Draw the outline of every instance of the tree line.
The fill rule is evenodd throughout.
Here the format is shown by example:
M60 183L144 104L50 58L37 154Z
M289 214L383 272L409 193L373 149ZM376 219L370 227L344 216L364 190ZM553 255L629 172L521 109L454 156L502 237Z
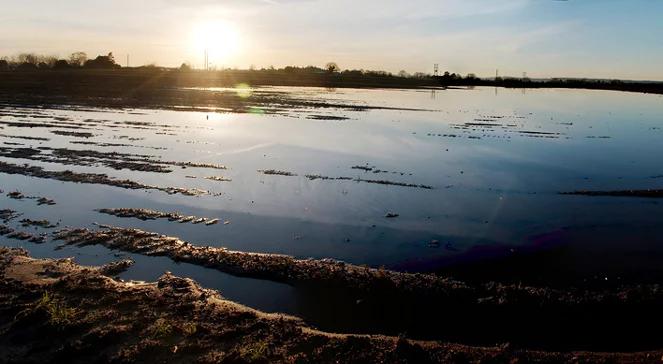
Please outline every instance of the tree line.
M59 59L54 56L42 55L34 53L21 53L16 56L0 58L0 71L25 71L45 69L74 69L78 68L91 69L112 69L121 67L115 60L112 51L106 55L99 55L95 58L89 59L85 52L74 52L66 59Z
M23 71L57 69L110 69L121 68L111 52L106 55L100 55L90 60L85 52L74 52L66 59L60 59L54 56L42 55L34 53L22 53L15 56L0 58L0 71ZM387 71L356 69L343 69L335 62L329 62L323 67L309 65L304 67L294 66L287 66L280 68L271 67L257 69L253 66L249 67L250 72L273 74L298 75L328 74L349 77L394 78L429 79L433 78L432 74L421 72L409 73L403 69L395 74ZM464 81L469 84L479 79L473 74L463 77L454 73L445 72L442 76L435 77L443 84L454 84ZM179 71L193 71L193 67L188 63L184 63L179 67ZM138 68L167 70L169 68L159 67L155 64L149 64ZM224 69L220 71L238 71L235 69ZM217 71L215 68L208 71Z

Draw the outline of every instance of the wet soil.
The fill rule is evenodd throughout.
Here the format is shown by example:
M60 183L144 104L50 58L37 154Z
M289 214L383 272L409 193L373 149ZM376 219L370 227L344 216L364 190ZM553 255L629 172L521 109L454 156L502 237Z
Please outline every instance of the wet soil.
M147 209L137 208L118 208L110 209L106 208L97 210L98 212L118 217L131 218L136 218L144 221L148 220L167 219L173 222L184 223L203 224L208 226L216 224L220 221L218 218L200 217L189 215L185 215L175 212L165 212Z
M27 218L20 221L21 226L26 227L37 227L44 228L48 229L57 227L59 225L57 224L52 224L49 220L43 219L45 220L34 220Z
M292 172L279 170L269 169L265 169L267 170L258 170L258 172L266 175L270 175L289 176L296 176L298 175Z
M45 233L37 234L24 231L17 230L3 224L0 224L0 236L4 236L7 238L11 239L28 241L39 244L47 242L47 234Z
M56 204L55 200L46 197L38 196L27 196L22 193L23 192L18 191L14 191L13 192L9 192L6 196L12 199L15 199L20 200L27 199L36 200L38 206L45 205L54 205ZM0 190L0 194L4 191Z
M408 187L426 189L433 189L433 187L428 185L408 183L404 182L399 182L387 180L365 179L359 177L355 178L351 177L333 177L314 174L308 174L304 176L310 180L342 180L375 184L388 185L393 186Z
M57 362L82 363L99 362L244 363L408 363L529 362L551 363L568 362L659 362L663 351L629 353L545 352L520 349L510 345L475 347L447 343L414 341L399 337L330 334L312 329L296 318L259 312L224 299L219 292L202 288L193 281L166 273L155 283L123 282L109 277L130 263L126 262L100 268L79 266L69 259L43 260L30 258L24 250L0 248L0 352L4 361L28 363Z
M0 220L1 220L5 223L16 218L22 214L15 211L16 210L6 209L0 209Z
M105 226L101 230L67 229L55 233L55 239L77 246L100 245L117 250L151 256L165 256L174 260L216 269L230 274L287 283L302 291L303 295L319 302L329 302L337 313L351 316L355 332L376 332L396 335L406 331L410 337L422 339L441 339L475 345L485 345L497 342L509 342L519 347L553 350L641 350L658 348L663 340L663 334L651 334L650 330L663 324L663 317L658 308L663 302L663 291L658 284L628 284L607 288L567 287L560 289L524 285L518 283L480 282L468 283L437 275L405 273L354 265L332 260L302 260L287 256L229 251L223 248L196 246L176 238L140 230ZM334 330L334 317L320 324ZM318 314L313 316L326 317L331 315ZM328 305L320 303L320 310Z
M157 190L171 194L180 194L190 196L196 196L204 194L209 194L209 192L204 190L173 187L163 187L147 185L127 179L121 180L110 177L105 174L87 173L80 173L69 171L58 171L46 170L39 166L19 165L13 164L0 161L0 172L8 174L15 174L40 178L79 183L108 185L128 189Z
M218 164L188 162L168 161L157 160L155 156L140 154L135 154L115 152L104 152L92 150L81 150L62 148L39 147L37 148L15 147L0 147L0 156L9 158L35 160L36 161L56 163L65 165L88 166L95 166L100 165L119 170L126 169L126 170L161 173L169 173L173 171L167 166L177 166L182 168L193 167L191 168L226 169L226 167Z
M354 178L346 176L334 177L315 174L306 174L305 177L310 180L341 180L359 182L394 186L407 187L426 189L433 189L433 187L428 185L391 181L389 180L367 179L359 177ZM267 170L258 170L258 172L267 175L273 175L293 177L299 175L295 173L287 171L269 169ZM353 169L357 169L354 166ZM382 171L378 171L377 173Z
M125 70L103 71L64 72L10 72L2 74L3 81L0 85L0 103L7 105L22 106L29 106L33 105L55 107L70 105L118 108L143 108L200 111L215 111L239 113L284 114L292 110L332 109L341 110L364 111L378 109L403 110L407 109L324 100L293 97L287 93L274 90L253 91L247 96L232 89L240 82L233 78L228 78L222 81L195 73L167 72L148 72L133 70ZM229 89L208 90L203 87L216 87L220 85L229 86ZM294 82L294 77L285 77L281 81ZM361 86L362 83L349 83L349 87ZM311 117L318 118L320 114L315 114Z
M636 189L632 190L616 190L612 191L586 190L582 190L567 192L562 192L559 194L566 195L596 196L630 197L658 198L663 198L663 189L647 189L639 190Z

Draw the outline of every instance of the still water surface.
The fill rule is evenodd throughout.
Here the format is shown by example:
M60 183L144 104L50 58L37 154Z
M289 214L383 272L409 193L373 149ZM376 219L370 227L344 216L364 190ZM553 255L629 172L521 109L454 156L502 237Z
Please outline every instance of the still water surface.
M269 88L297 98L338 102L347 107L297 110L275 114L210 113L156 110L96 110L0 108L0 121L81 123L94 136L86 138L51 133L58 128L3 125L0 148L49 147L149 155L161 160L224 164L228 170L174 167L171 173L142 172L1 157L2 162L40 166L50 170L102 173L151 185L204 189L212 194L199 196L169 195L160 191L128 190L110 186L71 183L0 173L0 207L16 210L34 220L45 218L62 226L92 227L92 223L139 228L179 237L198 245L223 246L234 250L288 254L302 258L328 258L406 271L441 271L454 274L454 267L508 257L521 252L536 254L544 263L499 278L553 283L558 275L574 280L658 279L663 273L663 200L652 198L567 196L559 191L663 188L663 96L588 90L515 90L484 88L465 90L331 90L312 88ZM235 277L187 264L176 264L168 259L123 254L98 247L56 249L57 241L40 245L0 238L4 245L26 247L36 256L53 257L73 256L82 264L102 264L129 255L137 264L121 276L126 279L153 280L167 270L220 290L226 297L262 310L294 313L324 326L329 314L319 300L284 284ZM120 218L98 213L97 208L145 208L218 218L224 223L210 226ZM53 206L39 206L32 200L10 200L5 193L17 190L26 195L47 196L58 202ZM295 176L262 174L259 170L288 171ZM132 146L104 146L71 142L120 143ZM305 176L346 177L350 180L310 179ZM47 141L16 139L7 136L45 137ZM379 107L366 111L352 109L353 104ZM220 182L204 178L219 175L232 181ZM550 258L540 258L541 252L553 252ZM341 120L323 120L329 116L348 118Z

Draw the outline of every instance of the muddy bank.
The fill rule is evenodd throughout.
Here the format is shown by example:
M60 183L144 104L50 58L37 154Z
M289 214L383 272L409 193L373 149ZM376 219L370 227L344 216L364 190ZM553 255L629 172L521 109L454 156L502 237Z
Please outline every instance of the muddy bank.
M32 140L35 141L50 141L50 139L41 137L21 136L14 135L0 134L0 137L12 139Z
M433 187L428 185L418 184L413 183L399 182L387 180L383 180L356 178L344 176L340 177L333 177L314 174L308 174L304 176L310 180L341 180L358 182L363 183L377 184L393 186L405 187L425 189L433 189Z
M207 177L203 177L206 179L215 181L220 182L231 182L232 180L232 179L221 176L209 176Z
M62 148L38 147L39 148L17 147L0 147L0 156L9 158L24 159L68 165L85 166L95 166L100 165L119 170L128 169L126 170L161 173L169 173L173 171L169 166L176 166L182 168L199 168L216 169L225 170L225 166L217 164L174 161L162 161L151 155L114 152L104 152L92 150L81 150Z
M344 176L338 177L327 176L316 174L307 174L303 176L310 180L320 180L331 181L335 180L340 181L351 181L365 183L386 185L395 186L428 189L433 189L433 187L428 185L392 181L388 180L366 179L359 177L356 178ZM280 170L269 169L267 170L258 170L258 172L267 175L272 175L293 177L298 176L296 173Z
M258 172L263 174L266 175L270 175L289 176L298 176L295 173L287 171L270 169L266 169L264 170L258 170Z
M349 102L324 100L319 98L296 97L287 93L274 90L251 90L249 95L244 94L242 88L234 90L238 80L230 78L222 82L226 89L204 89L219 86L218 80L208 79L209 75L198 78L202 75L174 72L137 72L133 70L115 70L111 72L98 70L69 73L56 71L35 73L25 72L16 73L12 72L3 74L3 81L0 85L0 103L15 106L36 106L73 105L115 108L157 108L161 109L242 113L283 114L299 111L308 112L315 109L365 111L378 109L397 110L412 110L403 108L375 105L368 105ZM290 76L283 79L291 83L294 79ZM359 83L347 85L351 87L363 85ZM244 81L249 84L258 85L263 84ZM317 119L319 111L311 116Z
M200 217L189 215L185 215L175 212L165 212L147 209L135 208L115 208L113 209L106 208L97 210L98 212L118 217L125 217L136 218L144 221L148 220L165 219L174 222L182 223L203 224L208 226L216 224L220 221L218 218Z
M8 209L1 209L0 212L0 220L1 220L6 223L11 220L12 220L20 216L21 214L14 210Z
M658 284L626 285L604 289L558 288L529 286L515 283L482 282L468 283L436 275L405 273L354 265L328 259L318 260L311 259L301 260L289 256L236 252L220 248L195 246L176 238L139 230L103 226L101 230L68 229L57 232L54 238L72 246L101 245L112 249L152 256L165 256L177 261L211 268L238 276L263 279L286 283L296 288L301 299L312 300L308 307L315 310L302 312L302 316L322 329L347 332L397 335L406 331L411 338L443 340L475 345L488 345L500 342L510 342L520 347L554 350L646 350L659 348L663 333L654 335L642 325L653 328L663 324L663 316L658 309L663 302L663 291Z
M108 143L104 142L86 141L77 141L69 141L70 144L89 145L94 145L100 147L126 147L139 148L159 150L166 150L166 147L162 147L146 146L133 144L119 143Z
M54 224L53 224L48 220L45 219L41 220L34 220L27 218L26 219L22 219L20 222L21 226L26 227L38 227L48 229L57 227L60 223Z
M36 200L38 206L44 205L48 205L51 206L56 204L55 200L46 197L38 196L27 196L22 193L23 192L18 191L12 191L14 192L9 192L6 196L12 199L23 200L23 199L27 199ZM0 194L4 191L0 190Z
M0 351L8 362L136 362L261 363L456 363L481 362L658 362L663 352L658 351L623 354L576 352L561 353L523 350L507 345L492 347L475 347L437 342L419 342L396 337L329 334L311 329L296 318L259 312L226 300L218 292L201 288L192 280L165 274L155 283L121 282L108 277L108 268L81 267L69 260L40 260L30 258L24 250L0 248Z
M196 196L206 194L210 192L202 190L172 187L163 187L147 185L127 179L121 180L110 177L105 174L87 173L78 173L70 171L56 171L46 170L38 166L20 165L13 164L0 161L0 173L13 174L21 175L39 178L50 179L67 182L72 182L90 184L99 184L118 187L128 189L156 190L172 194L180 194L188 196Z
M37 234L24 231L17 230L3 224L0 224L0 236L4 236L9 239L22 240L27 241L38 244L45 243L47 238L47 234L43 233L41 234Z
M95 136L96 135L89 132L78 132L68 131L52 130L54 131L49 131L53 134L61 136L69 136L79 138L83 138L87 139Z
M476 304L514 304L523 303L540 305L553 304L573 305L612 302L663 302L663 292L658 285L631 286L611 291L561 290L494 283L470 285L456 280L431 274L405 273L354 265L330 259L317 260L313 259L300 260L286 255L248 253L207 246L196 246L175 237L134 229L104 226L101 230L83 229L62 229L53 237L70 245L84 246L89 245L100 245L113 249L152 256L167 256L174 260L213 268L236 275L279 281L295 285L318 284L334 285L357 290L373 292L384 290L399 294L438 297Z
M423 294L433 296L447 296L452 292L465 296L472 295L473 289L459 282L430 275L414 274L407 274L356 266L333 260L299 260L283 255L244 253L220 248L196 246L177 238L140 230L114 227L99 230L81 229L63 229L55 235L55 240L62 240L67 244L81 246L96 244L123 251L155 256L160 255L169 257L175 260L213 268L236 275L273 280L293 284L317 284L322 283L369 291L377 289L383 289Z
M625 190L603 191L582 190L567 192L560 192L561 195L571 195L594 196L603 196L626 197L634 197L657 198L663 198L663 189L644 189L642 190Z

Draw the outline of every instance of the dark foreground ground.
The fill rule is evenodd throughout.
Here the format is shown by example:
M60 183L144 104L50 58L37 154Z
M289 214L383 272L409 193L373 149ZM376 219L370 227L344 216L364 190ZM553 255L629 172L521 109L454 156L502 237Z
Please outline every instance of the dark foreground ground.
M114 70L83 70L8 72L0 72L0 103L17 105L50 106L73 105L99 107L128 107L203 110L210 108L222 111L251 112L257 107L268 114L298 107L321 108L342 108L347 105L338 105L324 100L310 100L294 99L283 92L273 91L254 92L249 96L238 94L231 89L239 85L262 86L307 86L333 88L340 87L393 88L413 88L440 85L434 79L409 79L394 77L343 77L325 74L293 75L275 72L257 73L246 71L202 72L196 71L182 72L175 70L147 69L118 69ZM216 92L200 89L210 87L231 88Z
M0 363L31 362L37 363L52 362L87 363L95 362L254 363L280 362L297 363L447 363L501 363L536 362L547 363L570 362L661 362L663 351L630 353L548 352L521 350L507 344L493 347L475 347L435 342L415 342L402 337L368 336L330 334L311 329L296 318L261 313L223 299L220 293L202 288L191 280L166 274L155 283L121 282L110 277L122 268L122 264L99 267L82 267L69 260L44 260L30 258L24 250L0 248Z
M248 97L239 95L231 90L215 92L199 89L212 87L233 88L239 85L258 86L305 86L331 88L412 88L488 86L514 88L569 88L609 90L663 94L663 83L658 82L606 80L558 79L535 81L524 79L450 79L443 76L436 77L411 78L374 74L316 73L290 73L279 70L263 70L259 71L233 70L215 72L193 71L181 71L174 69L138 68L134 69L88 70L48 70L0 72L0 104L38 106L84 105L96 107L129 107L203 110L210 108L235 112L253 112L257 107L266 112L277 112L294 108L343 108L356 109L356 105L339 105L324 100L306 101L289 97L283 92L258 92Z

